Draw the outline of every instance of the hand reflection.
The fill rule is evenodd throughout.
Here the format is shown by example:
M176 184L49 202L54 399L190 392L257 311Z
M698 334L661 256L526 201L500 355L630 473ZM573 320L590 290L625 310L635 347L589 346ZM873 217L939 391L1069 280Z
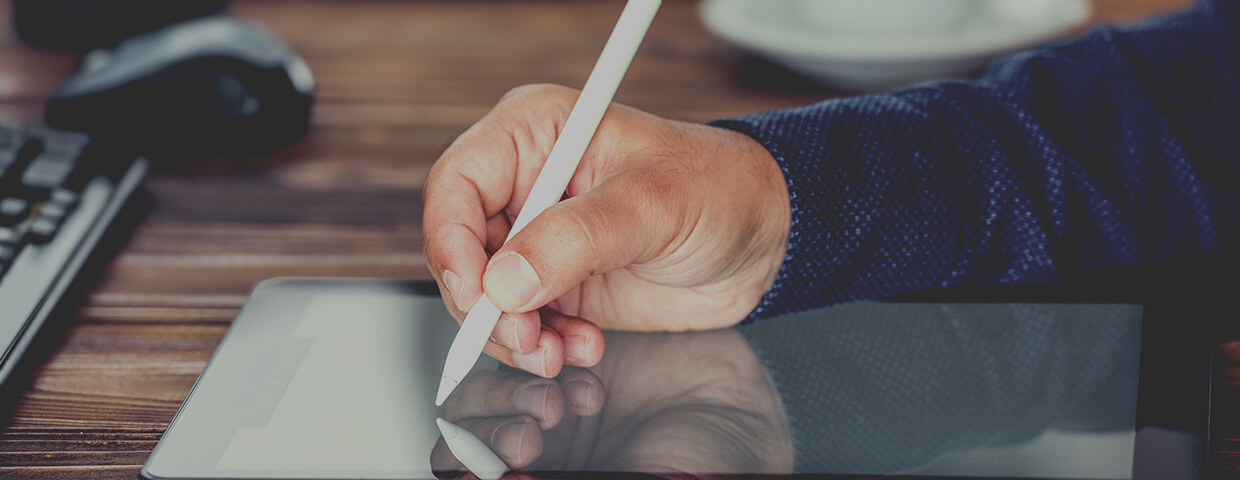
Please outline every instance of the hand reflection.
M568 370L554 380L513 372L490 372L473 375L446 404L448 419L470 430L500 455L513 470L622 471L657 474L790 473L796 463L797 473L889 473L931 468L945 454L979 448L1027 444L1050 430L1077 435L1133 431L1142 309L1127 305L951 304L853 304L801 314L733 330L680 334L608 334L609 354L594 368ZM435 469L458 470L461 466L441 444L431 460ZM995 465L1008 477L1031 468L1019 462ZM788 417L797 419L796 446L789 431ZM1128 466L1123 459L1106 465ZM778 394L770 378L779 379Z
M470 431L496 452L513 470L622 471L658 474L763 473L791 473L793 462L793 443L786 416L761 362L736 330L677 334L636 334L608 333L609 353L599 365L589 369L569 368L552 380L514 371L474 372L445 403L446 419ZM437 472L461 470L461 465L441 440L431 454L431 465Z

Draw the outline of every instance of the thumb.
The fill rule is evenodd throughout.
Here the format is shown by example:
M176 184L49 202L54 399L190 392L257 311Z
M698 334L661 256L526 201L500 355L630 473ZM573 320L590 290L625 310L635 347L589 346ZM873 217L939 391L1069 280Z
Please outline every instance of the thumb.
M484 291L497 307L506 312L524 312L541 308L583 282L586 278L648 259L662 251L674 236L675 214L662 206L655 191L620 180L611 180L586 193L559 203L546 210L509 241L491 258L483 278ZM641 191L652 192L648 194L635 193Z

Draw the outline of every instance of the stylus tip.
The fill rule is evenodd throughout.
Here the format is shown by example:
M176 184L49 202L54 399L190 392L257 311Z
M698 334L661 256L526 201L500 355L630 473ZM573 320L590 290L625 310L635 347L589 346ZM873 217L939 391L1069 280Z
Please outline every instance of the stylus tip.
M436 422L443 436L449 440L454 439L459 433L459 427L441 418L436 418Z
M458 381L447 376L442 376L435 402L435 406L441 406L447 398L455 389L459 383Z

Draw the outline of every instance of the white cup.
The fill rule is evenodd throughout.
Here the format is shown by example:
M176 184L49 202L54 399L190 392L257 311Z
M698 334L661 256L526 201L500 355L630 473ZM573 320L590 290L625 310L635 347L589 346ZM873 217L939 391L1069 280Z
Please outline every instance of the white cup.
M986 15L1006 21L1016 21L1043 13L1050 6L1059 0L783 0L790 14L801 26L818 30L848 33L892 34L924 34L950 31L963 25L969 20L980 15Z

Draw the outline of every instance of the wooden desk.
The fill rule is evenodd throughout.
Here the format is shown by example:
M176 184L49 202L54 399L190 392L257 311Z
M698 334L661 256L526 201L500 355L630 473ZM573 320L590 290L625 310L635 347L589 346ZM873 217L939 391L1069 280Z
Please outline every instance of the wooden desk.
M517 1L235 0L233 13L271 27L303 54L320 82L312 132L306 140L283 154L259 160L163 163L147 183L155 206L77 309L51 319L12 381L17 393L0 406L0 478L134 478L254 284L275 276L345 276L428 277L422 256L420 186L430 165L453 138L481 116L509 87L537 81L581 86L619 11L620 1ZM704 31L696 16L696 2L668 0L618 96L618 100L666 116L699 121L816 101L830 95L753 65ZM77 60L73 56L39 51L22 46L10 35L0 35L0 117L38 121L43 100ZM1216 463L1240 479L1240 405L1236 387L1240 353L1227 356L1230 379L1222 392L1228 407L1215 425L1222 436ZM1099 19L1125 21L1184 4L1185 0L1099 0ZM8 15L9 3L2 1L0 15Z

